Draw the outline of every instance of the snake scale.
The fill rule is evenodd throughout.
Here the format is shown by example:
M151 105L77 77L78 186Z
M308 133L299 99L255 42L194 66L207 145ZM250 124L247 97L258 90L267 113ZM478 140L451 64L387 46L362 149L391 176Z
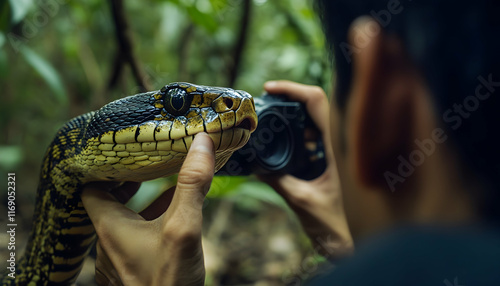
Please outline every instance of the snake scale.
M171 175L178 172L195 135L200 132L207 132L213 140L216 148L216 171L222 167L234 151L245 145L258 124L252 97L246 92L227 88L204 86L187 83L171 83L160 90L143 93L116 100L95 111L76 117L65 124L59 131L49 147L43 160L37 193L33 225L24 255L18 259L15 280L5 274L1 280L4 285L67 285L75 282L85 259L96 239L94 228L80 200L80 194L83 184L94 181L133 181L140 182Z

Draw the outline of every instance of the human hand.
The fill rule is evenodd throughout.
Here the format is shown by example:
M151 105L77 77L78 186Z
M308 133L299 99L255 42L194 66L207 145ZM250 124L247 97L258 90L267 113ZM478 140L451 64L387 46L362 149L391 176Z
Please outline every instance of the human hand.
M198 134L193 141L188 154L178 176L178 182L174 193L168 191L164 193L144 211L139 214L122 205L140 188L138 183L127 183L117 188L109 190L109 184L90 184L83 189L82 201L95 228L98 236L96 268L96 280L99 285L204 285L205 272L201 242L202 218L202 207L205 196L209 189L214 172L215 156L213 142L207 134Z
M351 253L353 249L353 243L344 212L341 194L341 189L332 147L329 108L329 104L325 93L320 87L305 85L289 81L271 81L264 85L265 90L271 94L283 94L292 100L304 103L308 113L320 132L323 140L327 162L327 168L323 174L314 180L308 181L302 180L290 175L282 175L278 176L274 174L258 177L263 181L267 183L279 193L296 213L305 231L312 241L315 249L321 254L330 259L336 259Z

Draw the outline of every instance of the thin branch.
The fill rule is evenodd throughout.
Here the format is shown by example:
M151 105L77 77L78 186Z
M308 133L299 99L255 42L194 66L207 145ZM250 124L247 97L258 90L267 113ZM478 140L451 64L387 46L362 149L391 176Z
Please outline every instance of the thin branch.
M247 38L249 28L251 11L251 0L243 0L243 13L240 24L238 38L234 49L233 58L233 63L229 69L229 84L228 82L229 87L234 87L239 71L240 66L243 53Z
M113 63L113 67L110 78L108 82L108 89L111 89L115 87L118 83L120 76L122 72L124 63L122 59L121 53L117 53L114 58Z
M112 16L115 27L115 34L119 47L119 52L115 61L114 69L108 87L112 87L116 84L123 69L124 63L128 63L129 64L134 78L139 88L145 90L152 90L143 71L140 67L139 61L135 57L133 51L133 47L128 23L125 12L123 0L110 0Z
M189 77L187 68L188 66L189 53L189 49L192 37L194 30L194 26L191 22L183 32L181 38L179 42L178 53L179 57L178 70L178 77L180 81L189 81Z

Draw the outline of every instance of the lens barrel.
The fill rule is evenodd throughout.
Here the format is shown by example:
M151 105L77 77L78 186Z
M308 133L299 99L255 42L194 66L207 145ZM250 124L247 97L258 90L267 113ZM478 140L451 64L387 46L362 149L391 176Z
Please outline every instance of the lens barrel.
M315 128L301 103L286 100L285 96L273 95L265 95L255 99L255 106L258 119L258 126L245 146L234 153L226 164L216 175L224 175L239 176L255 174L288 173L303 179L311 179L320 175L327 168L321 141L317 145L317 150L310 151L305 148L304 130L308 127ZM314 161L309 160L315 157Z

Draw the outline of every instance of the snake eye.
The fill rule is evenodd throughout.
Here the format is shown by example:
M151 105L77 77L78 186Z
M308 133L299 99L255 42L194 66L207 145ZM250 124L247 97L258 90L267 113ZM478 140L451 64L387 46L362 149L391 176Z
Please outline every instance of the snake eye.
M188 93L184 90L179 88L174 88L167 91L165 98L165 107L170 114L177 116L185 115L191 105L192 100L193 96Z

